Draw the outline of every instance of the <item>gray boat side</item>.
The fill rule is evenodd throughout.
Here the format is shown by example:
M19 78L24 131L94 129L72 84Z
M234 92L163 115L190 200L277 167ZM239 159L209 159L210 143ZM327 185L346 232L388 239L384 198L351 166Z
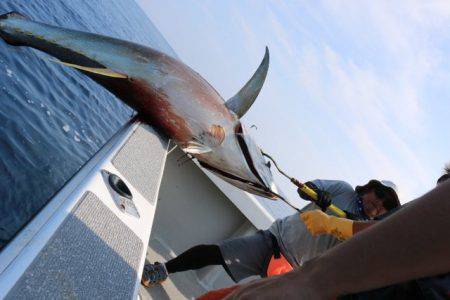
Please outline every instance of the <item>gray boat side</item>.
M136 298L157 202L157 197L167 152L168 140L150 127L135 121L129 123L122 129L83 166L80 170L58 193L48 204L18 235L0 254L0 298L64 298L68 297L83 298L101 297L126 298ZM132 196L131 200L124 197L110 187L108 173L114 174L123 180ZM133 205L138 215L131 213Z

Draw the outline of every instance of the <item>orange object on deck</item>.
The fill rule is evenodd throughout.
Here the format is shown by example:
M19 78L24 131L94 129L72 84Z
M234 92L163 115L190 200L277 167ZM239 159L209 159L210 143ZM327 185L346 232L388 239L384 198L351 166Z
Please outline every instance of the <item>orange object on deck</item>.
M276 258L272 255L267 271L267 277L279 275L289 272L293 270L293 268L290 264L282 254L280 254L280 258ZM240 285L233 285L233 286L216 290L211 291L197 298L197 300L219 300L223 299L230 294L240 287Z
M293 270L293 268L291 265L284 256L280 253L280 258L275 258L273 255L272 257L269 264L267 271L267 276L269 277L278 275L283 274L289 272Z

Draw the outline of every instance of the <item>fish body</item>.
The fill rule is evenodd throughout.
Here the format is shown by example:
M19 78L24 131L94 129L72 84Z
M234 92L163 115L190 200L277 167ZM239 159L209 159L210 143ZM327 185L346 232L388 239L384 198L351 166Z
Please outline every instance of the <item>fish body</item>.
M247 133L239 118L248 110L262 87L268 67L268 53L267 49L263 62L253 77L236 96L226 102L211 85L196 72L179 60L151 48L127 41L95 34L57 27L33 21L17 13L8 13L0 17L0 37L10 45L32 47L57 58L60 63L77 69L107 89L132 108L145 120L162 131L186 152L194 156L201 165L235 186L251 193L274 199L279 197L275 190L271 173L259 149Z

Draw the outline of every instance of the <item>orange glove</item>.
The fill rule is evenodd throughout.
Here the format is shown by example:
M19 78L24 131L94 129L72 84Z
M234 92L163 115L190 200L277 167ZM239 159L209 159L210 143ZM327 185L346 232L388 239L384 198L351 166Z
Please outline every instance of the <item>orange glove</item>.
M349 237L353 236L353 221L351 220L328 215L323 212L319 210L312 210L300 214L300 218L302 219L306 226L309 232L314 236L322 234L331 234L340 240L344 240L349 238Z

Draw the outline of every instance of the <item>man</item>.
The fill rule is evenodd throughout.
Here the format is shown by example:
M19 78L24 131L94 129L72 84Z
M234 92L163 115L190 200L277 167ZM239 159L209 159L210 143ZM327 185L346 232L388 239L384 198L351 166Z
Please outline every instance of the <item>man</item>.
M283 219L276 220L268 230L262 230L253 235L226 240L216 245L198 245L189 249L177 257L164 264L158 263L145 265L141 284L148 286L165 280L169 274L182 271L197 269L210 265L222 265L226 271L235 282L254 275L266 277L268 265L273 256L283 255L291 266L296 267L300 266L306 261L322 253L339 242L337 238L327 235L313 237L308 232L298 213L296 213ZM306 184L318 193L319 201L306 206L302 211L307 211L317 208L316 203L324 210L331 203L346 211L357 218L370 219L385 213L400 205L394 183L387 181L372 180L364 186L357 187L355 191L347 182L331 180L316 180ZM307 196L299 192L301 196L309 200Z
M331 216L325 214L319 210L313 210L301 214L301 218L304 222L309 232L314 236L325 234L330 234L343 240L348 238L361 231L366 229L401 208L399 207L392 210L388 213L375 218L372 220L365 220L363 221L353 220ZM450 178L450 166L446 166L444 169L444 174L438 178L436 185L440 185L448 179ZM357 187L356 190L358 191L361 187Z
M256 281L240 288L226 299L334 299L339 296L346 295L341 299L450 299L450 240L447 235L450 225L450 181L443 182L450 177L450 171L447 167L446 172L438 181L438 187L416 200L411 202L399 211L378 223L371 228L309 262L296 271L277 277ZM378 288L387 285L392 285L385 288ZM417 278L423 279L408 281ZM371 290L367 292L360 291Z

